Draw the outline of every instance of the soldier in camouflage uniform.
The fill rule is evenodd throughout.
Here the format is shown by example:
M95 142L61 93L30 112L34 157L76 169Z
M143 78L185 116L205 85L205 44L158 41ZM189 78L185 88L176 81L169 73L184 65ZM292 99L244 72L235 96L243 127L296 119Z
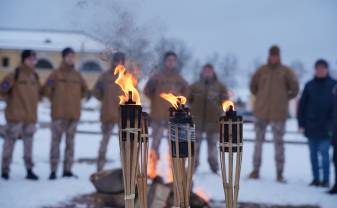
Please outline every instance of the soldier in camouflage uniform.
M30 50L24 50L21 55L22 64L12 72L7 75L1 83L1 95L5 98L6 102L5 116L7 123L5 131L5 138L3 146L2 159L2 178L8 180L11 160L16 140L21 136L24 146L24 160L27 171L27 175L26 178L32 180L38 180L38 176L32 171L33 165L32 153L33 149L33 136L36 130L35 125L37 121L37 106L40 99L40 85L38 75L34 70L36 62L36 55L34 51Z
M206 64L203 68L200 74L200 79L191 85L189 89L189 99L191 110L196 126L195 161L195 171L199 164L200 145L203 138L203 133L205 133L206 137L208 152L208 162L213 173L217 173L218 169L217 139L218 133L218 122L219 116L222 112L222 106L221 108L222 101L228 98L228 93L226 87L220 82L218 80L213 67L211 64Z
M48 97L51 102L51 109L52 125L51 123L52 140L50 153L51 171L49 179L53 180L56 179L56 175L60 154L60 145L63 133L65 133L66 141L66 145L63 169L63 177L73 177L72 169L74 154L74 143L76 128L80 117L81 103L81 99L89 95L86 83L79 71L74 68L75 58L75 54L74 50L70 48L66 48L62 52L63 61L60 67L52 72L49 76L43 88L44 94Z
M285 130L285 124L288 113L288 101L291 99L296 97L299 91L299 84L295 75L291 69L281 63L280 54L280 50L278 46L272 46L269 51L268 63L260 67L253 76L250 85L251 93L256 97L256 101L254 109L254 114L256 118L255 127L256 134L254 154L253 157L253 170L250 175L250 178L254 179L258 179L262 158L262 147L265 137L267 127L270 123L272 130L275 149L276 173L278 182L284 182L283 174L284 166L284 148L283 137Z
M188 84L179 73L179 71L177 68L177 55L173 52L167 52L164 56L164 67L159 71L152 76L146 84L144 90L144 94L150 99L151 103L150 110L151 110L150 115L152 134L152 143L150 153L150 159L156 167L156 162L159 158L159 149L164 130L167 127L168 117L169 116L168 111L170 104L166 101L160 97L160 93L164 92L166 93L170 92L176 95L180 95L187 96Z
M101 110L100 119L102 124L101 128L103 136L100 145L98 154L97 165L97 171L101 171L103 168L106 161L106 156L107 148L113 128L118 123L119 113L119 95L123 94L120 88L115 82L117 75L114 75L114 71L115 67L119 64L125 64L125 54L118 52L113 55L112 65L110 69L102 73L102 74L97 81L94 86L93 92L93 96L97 98L102 103Z

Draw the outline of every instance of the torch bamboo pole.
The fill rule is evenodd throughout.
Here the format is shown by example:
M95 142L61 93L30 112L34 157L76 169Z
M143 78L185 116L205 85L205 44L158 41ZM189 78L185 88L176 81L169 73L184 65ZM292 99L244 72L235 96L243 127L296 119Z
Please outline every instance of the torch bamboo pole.
M120 139L119 137L120 149L121 159L123 171L123 179L125 199L125 208L134 208L135 192L136 177L136 173L138 166L139 161L138 160L139 155L138 143L138 139L140 135L140 129L136 127L140 126L139 125L138 120L138 114L136 114L135 123L135 127L130 127L130 118L126 122L126 127L120 130Z
M172 151L168 151L170 152L171 162L171 166L173 178L173 188L174 200L173 205L176 207L178 207L178 203L180 203L176 200L178 200L178 194L176 190L177 190L176 185L177 180L177 176L174 166L173 155L172 150L171 139L171 124L169 123L168 133L169 137L168 144L169 142L169 149Z
M228 207L230 206L229 199L229 189L227 181L226 163L226 157L225 146L223 146L223 142L224 142L223 140L221 144L220 142L220 155L222 175L223 180L223 184L225 195L226 207ZM224 134L225 130L225 126L223 122L221 122L222 133ZM224 135L221 135L221 139L224 139L223 136Z
M189 202L191 189L192 187L192 176L194 168L194 156L192 156L192 149L191 138L191 134L190 127L188 127L188 157L187 178L186 182L187 181L185 196L186 202L186 206L189 206L190 203Z
M142 117L141 127L144 131L142 132L139 144L139 162L137 170L138 168L137 184L139 200L140 208L147 208L147 171L148 151L148 136L146 132L148 131L144 129L147 128L146 119L145 121Z
M233 206L233 149L231 143L232 145L233 137L232 138L233 133L232 130L233 126L231 120L229 123L230 128L229 129L229 151L228 155L229 159L229 169L228 167L229 175L229 198L230 208L234 207Z
M240 149L242 145L241 146L240 133L241 129L240 128L240 122L236 122L237 128L237 144L236 142L237 147L236 164L235 181L234 192L235 190L234 199L234 208L237 208L238 198L239 188L239 184L241 169L242 153L241 149Z

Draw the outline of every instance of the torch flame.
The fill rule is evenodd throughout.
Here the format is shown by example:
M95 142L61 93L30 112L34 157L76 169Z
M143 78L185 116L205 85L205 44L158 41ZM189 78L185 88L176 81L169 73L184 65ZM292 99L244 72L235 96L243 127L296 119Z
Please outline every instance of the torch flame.
M172 106L176 109L178 109L179 105L184 104L182 105L186 104L187 100L186 97L182 96L175 96L174 94L170 93L160 93L160 97L161 97L171 103Z
M234 103L233 102L229 100L224 100L226 101L223 101L222 105L223 109L226 113L228 110L229 112L231 105L234 111Z
M124 95L119 96L120 100L120 104L125 104L128 100L132 99L131 100L136 103L136 105L140 105L141 104L140 100L140 96L139 92L136 88L135 86L137 85L137 80L131 73L126 71L125 67L123 65L119 64L120 65L117 65L114 71L114 75L118 74L118 78L116 79L115 83L119 85L124 93ZM130 99L129 96L130 91L132 93L132 97Z
M149 155L148 173L148 176L150 179L154 179L157 175L157 171L156 170L158 158L156 152L152 149L151 148Z

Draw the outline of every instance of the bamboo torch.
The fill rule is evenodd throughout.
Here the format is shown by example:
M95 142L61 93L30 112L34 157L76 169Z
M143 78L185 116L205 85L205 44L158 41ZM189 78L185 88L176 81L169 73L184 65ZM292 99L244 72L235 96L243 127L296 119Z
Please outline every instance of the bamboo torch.
M115 82L119 85L124 93L124 95L120 96L120 127L119 136L120 154L123 173L123 177L125 200L125 208L134 208L135 194L136 179L138 167L139 159L139 142L141 139L141 126L142 108L140 102L140 98L138 90L135 87L137 81L131 73L127 72L123 65L118 65L115 69L114 73L119 75Z
M141 135L139 145L139 158L137 182L138 194L140 208L146 208L147 206L147 172L148 152L148 114L144 112L142 113L141 126Z
M241 168L242 157L243 141L243 120L241 116L237 116L234 110L234 103L228 100L223 102L223 108L225 112L225 115L220 117L220 134L219 141L220 155L221 169L223 182L223 186L225 194L226 206L228 208L237 208L239 189L239 183Z
M192 117L188 108L183 105L187 102L186 97L180 96L176 96L170 93L161 93L161 97L165 99L171 103L173 107L169 109L170 114L168 130L171 158L172 163L174 200L174 207L186 208L190 207L189 204L189 200L192 187L192 178L194 167L194 154L195 132L195 126L193 122Z

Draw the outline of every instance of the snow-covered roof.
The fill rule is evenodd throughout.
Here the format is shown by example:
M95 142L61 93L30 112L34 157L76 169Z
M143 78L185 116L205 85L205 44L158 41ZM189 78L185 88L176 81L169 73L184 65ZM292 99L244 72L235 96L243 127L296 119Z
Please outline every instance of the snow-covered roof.
M4 29L0 28L0 49L18 49L16 50L28 49L48 51L60 51L66 47L72 47L75 51L88 52L100 52L106 48L103 43L84 33L80 31L64 31L42 30L36 30L14 29Z

